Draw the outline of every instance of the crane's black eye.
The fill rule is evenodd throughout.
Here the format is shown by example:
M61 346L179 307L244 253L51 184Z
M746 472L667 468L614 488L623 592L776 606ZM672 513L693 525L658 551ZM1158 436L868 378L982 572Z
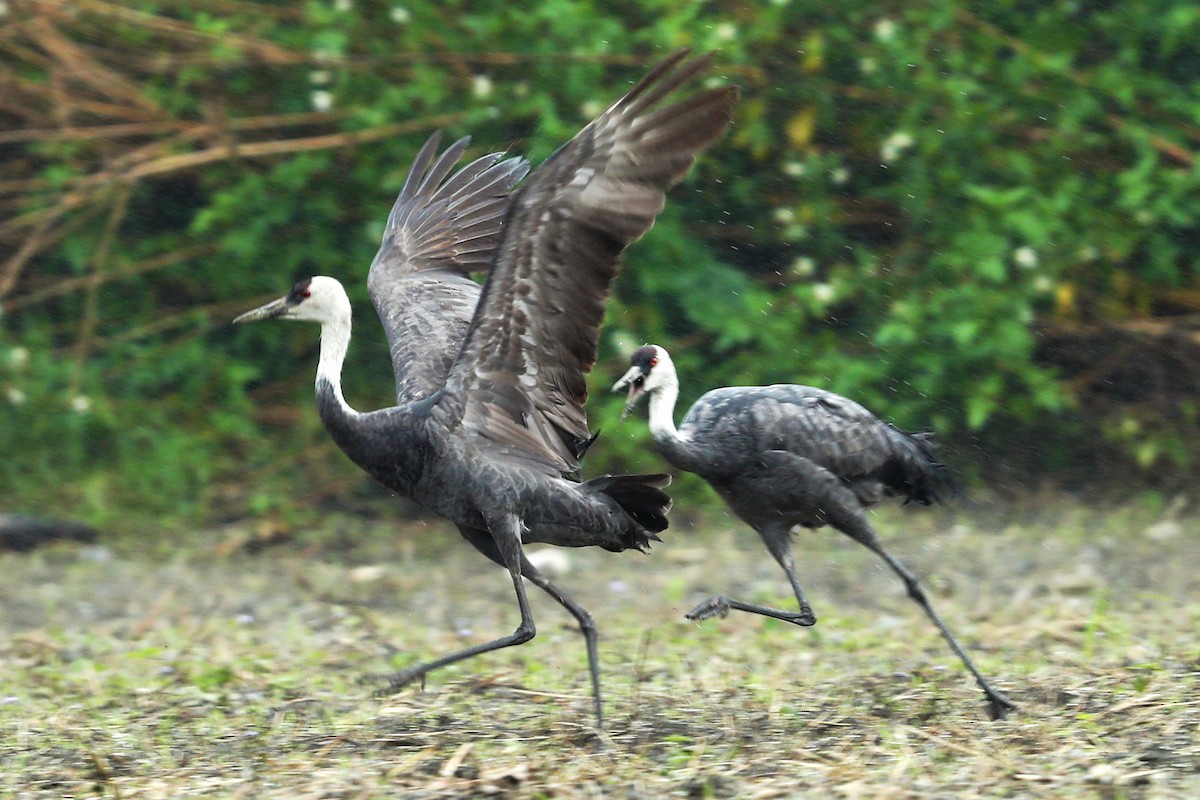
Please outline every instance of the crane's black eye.
M306 298L310 298L311 296L311 290L307 289L303 291L303 297Z

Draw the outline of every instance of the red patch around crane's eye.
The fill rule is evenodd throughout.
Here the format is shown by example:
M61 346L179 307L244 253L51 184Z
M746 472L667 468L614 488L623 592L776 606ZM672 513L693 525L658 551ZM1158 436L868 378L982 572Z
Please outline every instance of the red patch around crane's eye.
M651 359L649 363L651 367L657 366L658 360L656 357Z
M308 298L312 297L311 296L311 290L306 289L303 293L303 297Z

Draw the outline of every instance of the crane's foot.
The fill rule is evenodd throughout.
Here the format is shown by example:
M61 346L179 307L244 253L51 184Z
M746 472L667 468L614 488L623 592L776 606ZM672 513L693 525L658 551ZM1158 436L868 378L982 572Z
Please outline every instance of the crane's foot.
M796 614L789 615L785 617L780 618L802 627L810 627L815 625L817 620L811 609L806 609Z
M994 690L984 692L988 699L987 710L987 714L992 721L1005 720L1010 710L1014 710L1018 707L1001 693L993 689Z
M396 673L376 674L363 675L358 682L363 685L370 685L378 687L371 694L376 700L396 694L402 688L414 681L419 679L421 688L425 689L425 677L428 671L420 667L406 669Z
M685 615L687 619L694 621L702 621L716 616L724 618L730 610L731 606L726 598L719 596L714 596L703 601L697 605Z
M687 620L702 621L716 616L725 617L730 610L738 610L761 615L805 627L813 626L816 622L816 617L806 603L799 612L789 612L779 609L745 603L721 596L714 596L703 601L686 614Z

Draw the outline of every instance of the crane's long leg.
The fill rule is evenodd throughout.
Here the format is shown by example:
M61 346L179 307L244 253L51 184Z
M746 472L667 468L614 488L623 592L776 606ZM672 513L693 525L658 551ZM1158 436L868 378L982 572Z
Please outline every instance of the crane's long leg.
M781 609L749 603L726 596L713 596L701 602L686 615L688 619L699 621L716 616L724 616L731 609L762 615L805 627L815 625L816 618L796 576L792 554L789 530L781 526L763 526L758 531L768 549L787 575L799 606L799 612L791 612Z
M884 550L861 508L851 509L841 504L829 517L833 525L880 556L904 583L909 597L917 603L936 626L941 634L975 679L989 701L988 713L992 719L1004 719L1010 709L1017 707L986 680L931 605L916 576L904 565Z
M433 661L402 670L389 678L387 684L380 692L385 694L396 690L438 668L487 652L525 643L534 638L536 631L521 574L522 557L519 519L514 515L508 515L492 524L492 535L482 534L490 538L493 553L484 553L508 570L512 579L521 615L520 624L512 634L485 643L460 650ZM478 543L468 537L478 548Z
M593 619L589 612L554 584L529 562L523 552L520 561L522 575L559 602L577 621L586 644L598 729L602 729L603 722L599 672L598 649L598 633ZM461 534L483 554L500 565L504 565L499 552L491 536L484 531L460 527Z

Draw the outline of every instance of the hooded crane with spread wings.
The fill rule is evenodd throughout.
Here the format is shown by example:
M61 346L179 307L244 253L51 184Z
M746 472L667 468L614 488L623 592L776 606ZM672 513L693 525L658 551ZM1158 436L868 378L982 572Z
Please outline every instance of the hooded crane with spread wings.
M471 544L510 573L522 617L514 633L407 669L389 678L388 690L397 689L448 663L531 640L536 633L523 578L544 589L577 619L586 642L598 725L602 721L595 626L589 613L543 576L522 553L523 542L644 550L667 525L667 475L605 476L578 482L579 461L592 438L583 407L587 396L585 376L595 362L600 323L622 251L649 230L664 204L666 190L687 175L697 153L716 140L728 124L738 93L733 86L688 90L669 105L663 101L702 75L712 54L687 61L687 50L674 53L554 154L513 192L528 168L522 161L489 154L448 177L468 144L460 140L435 159L437 136L423 146L388 220L383 244L371 267L367 287L389 339L397 390L397 406L365 413L352 409L342 396L340 374L350 338L351 308L342 284L327 275L301 280L287 296L240 316L235 322L277 317L322 324L316 391L320 418L337 444L355 463L387 487L453 522ZM482 290L467 275L474 270L488 271Z

